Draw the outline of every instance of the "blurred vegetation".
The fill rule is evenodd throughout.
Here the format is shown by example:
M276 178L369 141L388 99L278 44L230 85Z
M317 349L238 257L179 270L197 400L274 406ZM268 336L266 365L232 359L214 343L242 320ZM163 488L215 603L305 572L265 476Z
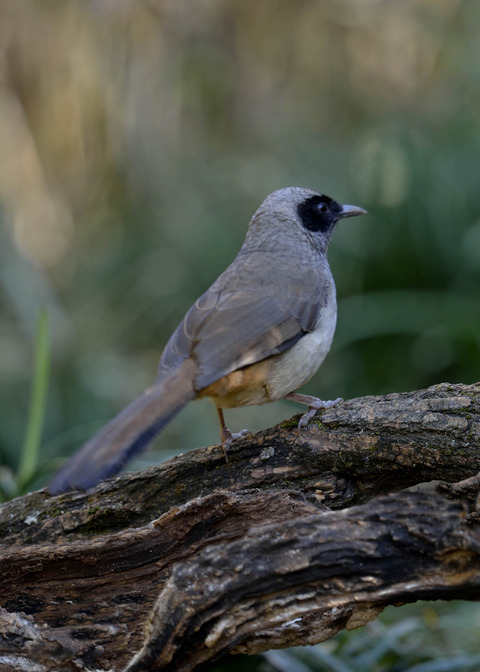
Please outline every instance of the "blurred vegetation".
M243 656L227 656L212 668L211 672L298 672L407 672L477 672L480 668L480 654L478 644L478 633L480 625L480 612L473 603L420 603L414 606L406 606L401 609L403 618L399 621L400 611L394 607L388 607L383 616L359 630L348 632L341 632L331 639L316 646L291 649L287 651L270 651L265 654L251 657Z
M1 483L18 489L41 486L59 462L153 381L163 345L188 308L235 256L254 210L269 192L287 185L307 186L368 209L368 216L339 224L329 255L339 294L339 322L332 352L305 391L329 398L414 389L444 381L471 383L480 379L480 210L478 160L480 149L480 4L463 0L405 0L401 4L380 0L228 0L178 1L168 0L3 0L0 7L0 404ZM29 412L38 314L47 310L50 330L50 380L40 462L34 454L18 481ZM197 402L182 412L137 465L159 461L175 451L218 441L217 417L207 402ZM281 401L267 407L232 410L227 419L232 429L265 427L301 409Z

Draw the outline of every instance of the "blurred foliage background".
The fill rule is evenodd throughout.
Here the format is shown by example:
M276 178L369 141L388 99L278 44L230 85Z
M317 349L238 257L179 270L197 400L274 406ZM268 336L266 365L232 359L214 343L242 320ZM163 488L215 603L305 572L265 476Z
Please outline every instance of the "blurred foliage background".
M40 487L57 464L154 380L157 362L167 338L193 302L234 257L241 244L249 218L267 194L285 185L307 186L368 209L368 216L339 224L329 252L339 297L339 321L334 345L324 365L304 391L331 398L413 389L444 381L471 383L480 379L480 181L479 173L480 55L480 3L463 0L295 0L184 0L22 0L2 0L0 7L0 423L1 484L5 494L14 494L29 410L37 319L42 306L47 309L50 335L50 380L40 465L24 487ZM157 462L175 451L218 441L216 413L207 401L189 405L136 466ZM231 411L226 418L232 429L266 427L301 409L281 401L271 406Z

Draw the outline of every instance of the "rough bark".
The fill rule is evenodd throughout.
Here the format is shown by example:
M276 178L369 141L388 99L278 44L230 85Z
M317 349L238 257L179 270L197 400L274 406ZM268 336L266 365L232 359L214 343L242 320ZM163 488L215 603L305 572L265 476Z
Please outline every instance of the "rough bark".
M296 418L233 444L226 464L219 446L189 452L163 465L113 479L90 492L51 497L41 490L8 503L0 508L1 567L0 578L0 670L69 670L187 671L199 669L226 652L254 652L325 640L343 628L355 628L375 618L385 606L423 599L480 599L480 531L476 509L480 463L480 385L441 385L413 393L354 399L321 413L299 437ZM413 487L430 481L444 481L442 487Z

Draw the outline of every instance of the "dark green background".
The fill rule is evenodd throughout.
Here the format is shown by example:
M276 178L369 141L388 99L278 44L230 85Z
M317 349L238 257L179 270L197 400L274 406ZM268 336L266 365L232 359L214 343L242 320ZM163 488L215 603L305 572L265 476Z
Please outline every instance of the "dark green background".
M368 216L340 223L331 245L330 259L339 295L339 324L331 354L305 391L327 398L409 390L444 381L469 383L480 379L480 178L479 174L480 50L480 5L470 2L294 2L214 2L46 2L2 3L0 22L5 28L4 88L0 91L0 190L2 214L0 249L0 406L4 420L0 425L0 449L5 463L14 469L23 437L31 375L34 328L40 306L48 305L52 335L52 372L44 446L45 460L72 450L154 379L158 359L166 340L187 309L236 255L251 215L268 192L290 184L311 187L368 210ZM186 409L157 441L163 452L218 441L216 416L206 401ZM301 409L294 404L278 403L272 406L228 412L231 428L261 428ZM151 453L142 462L162 458Z
M40 486L57 463L153 381L161 349L188 307L236 255L252 213L269 192L288 185L307 186L368 209L368 216L339 224L329 253L339 295L339 321L334 346L322 368L303 391L330 398L409 390L445 381L470 383L480 379L480 132L480 3L470 1L302 0L161 1L5 0L0 7L0 412L0 476L4 479L17 468L28 411L36 320L40 307L47 306L51 332L51 378L42 451L42 472L32 486ZM206 401L192 404L172 423L137 466L158 461L175 451L218 441L216 414ZM300 410L296 405L280 402L271 406L231 411L226 416L231 429L265 427Z

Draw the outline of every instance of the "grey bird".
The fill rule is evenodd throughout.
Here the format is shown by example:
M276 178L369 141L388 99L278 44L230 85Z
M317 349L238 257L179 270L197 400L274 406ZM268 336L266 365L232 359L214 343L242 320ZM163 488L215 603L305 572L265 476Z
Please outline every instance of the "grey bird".
M271 402L284 398L305 404L310 408L300 419L299 429L309 421L317 409L325 408L339 401L324 401L295 391L313 376L329 351L335 330L337 311L335 285L327 259L327 249L336 221L365 213L361 207L340 204L327 196L305 188L290 187L278 190L268 196L251 219L244 242L237 257L190 309L168 342L160 360L157 381L87 442L56 474L48 487L49 494L58 494L71 489L86 489L117 473L127 461L140 452L186 403L196 398L209 397L215 404L220 418L222 443L225 449L235 436L225 426L222 409Z

